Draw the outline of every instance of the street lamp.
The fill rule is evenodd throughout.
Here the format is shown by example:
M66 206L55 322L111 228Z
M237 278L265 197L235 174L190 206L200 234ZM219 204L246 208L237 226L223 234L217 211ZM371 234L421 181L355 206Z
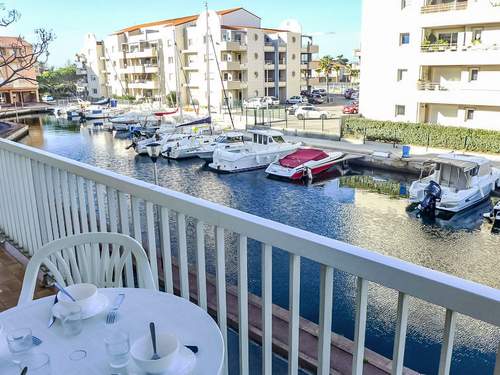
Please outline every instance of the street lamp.
M154 142L152 143L151 143L146 146L147 152L152 161L154 165L154 180L156 185L158 185L157 159L160 155L162 147L161 143Z

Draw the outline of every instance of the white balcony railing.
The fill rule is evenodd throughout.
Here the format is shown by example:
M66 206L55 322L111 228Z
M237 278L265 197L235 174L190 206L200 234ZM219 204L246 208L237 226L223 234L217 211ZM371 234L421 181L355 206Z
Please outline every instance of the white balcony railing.
M462 1L455 1L449 2L430 0L425 2L427 3L421 8L421 13L425 14L428 13L445 12L457 10L462 10L467 9L468 4L468 0Z
M318 374L330 374L330 366L334 268L357 276L355 324L352 373L361 374L363 370L369 281L399 292L396 329L392 368L394 374L402 374L407 326L409 295L446 308L443 342L440 359L440 374L449 374L457 313L500 327L500 291L318 235L108 171L10 141L0 139L0 230L13 242L32 255L43 245L54 239L71 234L92 231L109 231L130 234L142 243L144 233L147 253L157 286L164 280L163 291L173 293L173 279L170 229L177 231L177 254L181 296L190 299L190 280L196 280L197 302L203 309L207 310L207 292L205 252L205 238L208 227L215 235L215 278L217 318L227 348L226 271L226 251L225 234L235 234L237 239L230 251L238 256L235 262L238 272L238 305L240 360L240 374L249 374L249 361L247 239L258 240L261 245L263 374L272 374L272 264L274 248L283 249L289 256L289 329L288 346L289 374L296 374L298 370L300 282L301 256L320 264ZM194 249L196 279L189 279L188 247ZM196 236L192 241L187 235L186 219L194 219ZM226 355L224 369L227 374L228 359Z

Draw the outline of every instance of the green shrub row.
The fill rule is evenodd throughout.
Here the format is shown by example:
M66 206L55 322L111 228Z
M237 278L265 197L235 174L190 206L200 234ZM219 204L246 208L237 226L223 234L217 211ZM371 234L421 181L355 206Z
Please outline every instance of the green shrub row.
M492 153L500 153L500 131L497 131L444 126L434 124L414 123L370 120L365 118L347 117L342 126L342 137L349 137L364 138L371 141L425 146L458 150Z

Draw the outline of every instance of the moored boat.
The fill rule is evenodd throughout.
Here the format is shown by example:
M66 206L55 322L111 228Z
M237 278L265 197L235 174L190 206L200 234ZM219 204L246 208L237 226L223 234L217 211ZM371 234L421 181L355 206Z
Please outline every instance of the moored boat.
M270 176L288 179L296 181L304 178L310 180L312 180L322 173L329 170L342 161L344 153L340 152L334 152L328 153L322 150L313 148L302 148L271 163L266 170L266 173Z
M213 153L217 148L221 148L225 150L232 150L243 147L245 144L244 134L239 132L226 132L217 136L212 142L203 144L187 153L200 158L210 163L213 159Z
M500 169L492 167L491 162L487 159L479 156L461 155L452 153L442 155L429 159L428 164L434 165L433 171L429 176L413 182L410 188L410 202L417 203L421 213L431 216L435 215L436 210L456 213L473 206L489 198L491 193L500 185Z
M272 130L253 130L249 132L253 135L252 142L246 143L244 147L226 150L222 148L216 148L213 154L213 162L208 165L212 169L221 172L230 173L239 172L267 167L271 163L278 158L282 157L296 150L300 145L300 143L293 144L285 141L282 133Z

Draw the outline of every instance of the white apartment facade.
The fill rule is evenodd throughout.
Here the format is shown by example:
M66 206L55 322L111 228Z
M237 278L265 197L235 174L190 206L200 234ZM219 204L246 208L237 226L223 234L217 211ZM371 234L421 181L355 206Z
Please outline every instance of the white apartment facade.
M304 46L300 26L292 21L289 28L272 29L262 28L260 17L242 8L208 12L209 31L212 39L209 43L209 59L210 105L216 109L225 104L224 91L231 106L235 106L248 97L269 95L278 97L282 100L299 93L302 87L307 86L308 63L319 49L309 43ZM202 14L148 23L126 28L106 37L104 41L103 59L105 63L103 81L109 95L129 95L139 98L165 99L171 92L180 92L184 106L192 102L203 107L208 105L206 47L207 13Z
M98 41L93 33L89 33L84 36L84 45L80 52L76 56L75 64L76 66L76 74L80 77L77 86L77 92L85 97L98 98L108 96L106 66L104 52L104 45L103 41Z
M362 46L363 56L361 63L360 112L368 119L434 123L443 125L500 130L500 1L490 0L388 0L383 2L372 0L364 0L362 27Z

